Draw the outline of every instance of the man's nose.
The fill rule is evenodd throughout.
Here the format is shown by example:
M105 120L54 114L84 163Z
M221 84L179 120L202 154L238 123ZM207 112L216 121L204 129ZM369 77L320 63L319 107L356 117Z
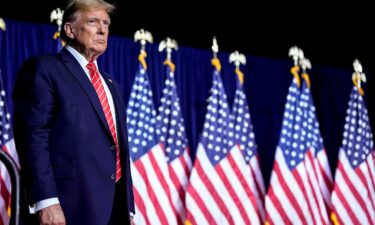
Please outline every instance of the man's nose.
M106 34L104 33L108 32L108 26L106 24L102 23L98 23L98 31L97 29L98 34Z

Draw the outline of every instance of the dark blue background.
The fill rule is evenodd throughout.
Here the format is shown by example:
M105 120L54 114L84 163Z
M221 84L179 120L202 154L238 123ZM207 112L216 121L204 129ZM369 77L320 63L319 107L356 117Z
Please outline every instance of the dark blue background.
M289 71L293 62L289 59L275 59L246 54L248 64L241 68L245 75L245 89L250 109L260 156L263 175L267 185L273 162L275 149L278 141L287 90L292 78ZM212 55L210 50L211 40L206 42L206 49L201 49L181 46L172 58L176 66L175 73L178 91L181 101L181 106L191 150L194 155L206 111L206 105L212 80L212 68L210 62ZM319 65L313 62L313 69L310 73L312 84L312 91L317 109L321 130L332 170L333 172L336 165L338 151L341 141L346 110L352 85L351 77L352 73L351 65L352 61L348 62L348 66L343 69ZM10 96L17 72L22 62L27 58L37 54L57 51L57 42L51 38L57 27L51 25L7 20L7 32L0 31L0 64L9 106L11 111L13 106ZM100 58L99 64L106 71L119 83L126 103L137 67L137 56L139 52L139 45L130 39L111 35L107 52ZM149 72L155 105L158 106L165 77L164 68L162 64L166 54L157 52L157 43L147 46ZM222 77L230 104L232 104L235 91L235 83L234 66L228 63L229 52L220 52L218 56L222 64ZM365 87L366 99L370 112L370 120L374 128L374 76L369 72L367 73L368 83ZM288 48L286 48L284 54L288 54ZM223 42L218 37L219 45ZM363 71L367 72L366 66ZM242 51L240 45L238 50ZM285 35L290 35L286 31Z

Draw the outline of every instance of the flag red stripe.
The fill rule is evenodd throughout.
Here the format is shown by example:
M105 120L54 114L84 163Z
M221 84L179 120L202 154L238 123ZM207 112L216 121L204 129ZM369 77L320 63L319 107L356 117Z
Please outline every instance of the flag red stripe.
M369 173L370 179L372 183L372 187L374 187L375 189L375 174L373 174L374 171L370 169L370 168L374 168L369 166L369 162L367 161L366 160L367 166L367 168L369 168ZM373 153L371 156L367 156L370 157L371 157L374 159L371 161L375 163L375 158ZM373 149L372 151L374 151Z
M324 182L326 187L327 187L329 192L330 191L332 190L332 182L330 178L327 174L324 167L323 166L320 161L318 161L319 163L319 168L321 172L323 179Z
M253 168L251 165L251 167L253 174L256 174L255 171L259 171L261 176L261 177L254 176L256 181L257 188L260 198L263 200L265 196L264 184L261 170L260 165L260 159L259 154L257 154L255 155L255 159L257 162L257 167Z
M141 197L138 191L135 187L133 187L133 191L135 203L140 212L143 216L143 217L146 221L146 224L151 224L147 215L147 211L145 205L144 206L144 201Z
M255 211L258 211L257 203L255 198L254 194L246 181L246 180L236 162L231 154L230 155L229 153L227 158L233 170L245 191L252 204Z
M7 153L9 156L10 154L5 144L0 148Z
M172 167L173 166L168 165L169 169L169 172L170 178L178 193L179 197L180 200L184 200L185 196L185 192L180 183L175 172ZM178 213L177 212L176 207L173 203L173 207L176 212L175 214L178 222L178 224L183 224L183 222L180 214ZM169 196L171 196L170 194Z
M1 176L0 178L0 191L1 191L0 193L2 197L4 200L5 206L6 208L10 207L11 197L11 195L6 186L4 179Z
M175 187L176 191L177 190L179 198L182 200L185 198L185 191L182 186L181 183L180 183L176 173L173 169L172 166L169 166L170 177L172 182Z
M366 206L366 204L356 189L354 185L351 181L348 174L346 172L341 162L338 162L337 168L338 168L342 175L343 179L344 183L345 182L358 203L361 207L365 213L368 220L369 221L371 221L371 216L370 216Z
M372 209L375 210L374 206L374 202L373 202L371 194L371 190L368 183L362 171L361 169L360 171L359 167L357 167L358 169L355 170L356 173L362 182L365 186L368 192L368 196L372 206ZM371 176L370 167L368 166L368 162L366 159L366 168L367 168L369 172L370 178L372 178ZM372 186L372 189L374 189L375 186ZM368 211L366 206L365 210ZM371 155L368 157L372 157ZM373 185L373 180L372 183ZM364 200L363 198L362 200ZM370 221L372 221L371 219ZM373 191L375 190L372 190Z
M263 200L264 198L264 194L260 184L259 185L259 181L258 183L256 178L255 181L256 189L260 199ZM251 172L253 175L253 177L257 177L255 176L255 172L254 168L250 167Z
M184 170L186 178L188 178L190 173L190 168L189 168L185 159L184 156L186 154L186 156L187 154L190 158L189 148L188 147L185 149L185 153L184 155L183 153L179 158L182 166L182 167Z
M314 177L312 178L308 173L308 179L309 185L311 189L313 196L314 199L318 208L319 215L320 219L320 221L316 221L317 224L326 224L327 221L323 219L323 217L322 212L326 212L326 210L324 209L322 209L317 196L316 189L314 188L312 179L315 179L315 181L318 181L317 171L315 165L315 158L312 153L311 150L308 150L307 153L307 159L311 165L313 170L312 169L313 175ZM318 191L320 192L320 188L318 183L317 182L318 187ZM314 213L312 211L312 215L314 218L315 219ZM308 201L308 205L310 205L310 201ZM322 199L323 201L323 197L322 195ZM306 165L306 162L305 163Z
M147 192L148 192L150 199L152 202L155 208L156 213L158 216L162 224L168 224L165 213L164 212L150 184L147 184L147 182L146 182ZM145 181L149 181L147 174L147 173L141 160L138 160L134 162L134 164L137 169L139 173L143 179ZM146 157L148 156L144 156L142 157Z
M285 224L292 224L292 223L287 215L287 214L284 207L281 204L279 200L276 196L273 190L273 188L271 184L269 187L267 196L268 196L274 205L276 210L277 210L280 216L283 220ZM269 216L269 212L267 211L266 221L271 221L271 217ZM273 224L275 224L274 222Z
M2 215L0 215L1 219L0 217L0 225L4 225L3 218L2 216L4 215ZM7 215L5 215L5 216L9 216Z
M284 191L285 191L286 195L293 206L295 206L294 208L303 224L307 224L307 222L303 212L302 212L296 199L292 192L289 188L289 186L285 180L284 179L283 175L280 170L277 159L274 164L274 170Z
M336 181L334 187L334 191L336 194L338 198L344 207L346 211L349 216L349 217L353 224L361 224L361 223L356 216L354 212L353 212L346 199L343 195L339 186ZM333 207L333 210L335 214L339 217L339 214L335 207Z
M230 196L234 202L241 215L245 222L245 224L250 224L250 222L245 210L242 204L242 202L235 190L233 188L230 181L225 174L220 164L219 163L216 167L216 171L217 171L219 176L223 182L225 186L225 187L228 191ZM228 154L228 157L230 157L230 154ZM255 210L256 212L256 207Z
M230 224L234 224L234 222L228 210L226 205L219 194L217 192L214 186L205 172L202 167L200 160L198 159L194 165L197 171L197 172L201 178L201 179L209 191L221 210L227 219L229 223Z
M234 159L232 155L230 154L229 153L227 158L232 167L232 168L237 176L241 184L244 188L246 192L247 196L249 196L253 205L256 210L257 207L256 200L251 196L254 196L254 194L250 187L246 181L246 179L243 175L240 169Z
M367 166L368 169L369 167L369 172L370 179L372 183L373 184L371 184L374 189L375 192L375 174L372 173L375 172L375 171L371 170L370 168L374 168L375 167L370 167L369 164L368 160L367 162L366 160ZM367 156L370 157L372 157L373 160L372 161L374 164L375 160L373 153L371 156ZM374 201L373 203L375 204L375 203ZM375 207L374 205L374 210L375 208ZM375 201L375 199L373 200Z
M298 171L296 167L293 171L292 169L292 173L304 197L304 201L306 204L308 208L308 211L312 220L314 220L313 216L313 212L311 207L310 202L313 199L309 199L308 194L307 196L306 189L307 187L304 186L302 179ZM307 222L305 219L306 219L306 215L304 218L304 222L308 223ZM305 162L300 162L303 163ZM298 206L297 208L299 208Z
M198 206L200 210L205 217L209 224L216 225L218 225L217 224L210 211L206 206L201 197L197 192L194 186L192 185L190 185L188 189L188 193L194 200ZM192 214L187 209L187 217L190 222L196 221L195 220ZM197 162L199 161L198 159ZM195 224L197 224L196 222Z
M188 221L191 223L189 224L196 225L198 224L195 220L193 216L190 212L190 211L187 210L186 215L186 221ZM184 223L187 224L187 222Z
M147 154L149 154L150 161L153 168L164 190L168 197L169 202L172 208L174 215L178 215L176 211L175 207L172 201L169 189L169 186L166 180L166 178L163 174L160 167L159 167L154 155L154 151L151 151ZM163 146L160 146L161 149L163 149Z
M330 193L332 189L332 179L330 178L330 174L327 174L326 169L325 171L325 167L319 159L318 159L320 171L322 171L322 173L321 173L325 184L329 191ZM327 158L326 153L324 148L323 150L320 150L325 152L320 153L325 155L325 158L326 156Z

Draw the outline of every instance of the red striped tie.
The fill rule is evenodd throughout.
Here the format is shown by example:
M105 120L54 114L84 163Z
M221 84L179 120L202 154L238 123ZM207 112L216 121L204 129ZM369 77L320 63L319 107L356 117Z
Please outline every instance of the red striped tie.
M86 66L89 71L92 83L99 98L103 111L111 132L111 134L115 143L116 147L116 182L120 179L122 174L121 169L118 141L113 119L110 109L107 97L101 80L95 64L91 61Z

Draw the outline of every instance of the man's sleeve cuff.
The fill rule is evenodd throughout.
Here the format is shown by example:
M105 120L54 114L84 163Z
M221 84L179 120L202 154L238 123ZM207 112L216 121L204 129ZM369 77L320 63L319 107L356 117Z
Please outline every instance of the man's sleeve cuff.
M51 198L47 199L37 202L34 204L29 205L29 210L30 214L34 214L39 211L52 205L59 204L59 201L57 197L53 197L55 198Z

